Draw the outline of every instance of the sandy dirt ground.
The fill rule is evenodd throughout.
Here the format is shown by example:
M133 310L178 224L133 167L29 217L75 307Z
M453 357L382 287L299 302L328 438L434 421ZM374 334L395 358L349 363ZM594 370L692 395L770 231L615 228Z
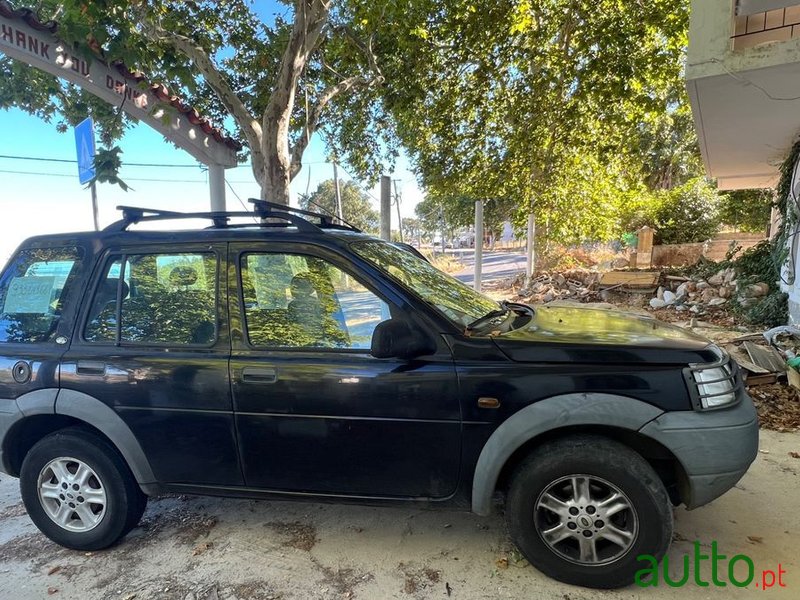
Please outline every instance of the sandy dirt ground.
M669 557L674 578L683 573L682 561L697 539L708 554L713 540L727 557L742 553L752 558L757 576L747 589L701 587L691 581L682 589L669 588L663 581L645 591L635 586L616 591L594 591L557 583L535 570L512 548L501 516L482 518L466 513L420 510L416 508L380 508L309 503L268 502L198 497L168 497L152 499L140 526L115 548L90 554L63 549L50 542L32 526L21 503L16 480L2 475L0 482L0 600L57 599L179 600L354 599L555 599L560 600L662 598L800 598L800 461L789 453L800 452L800 433L763 432L758 460L737 487L711 505L694 511L676 510L676 531ZM781 564L784 587L761 591L762 569L777 571ZM740 580L746 576L746 563L738 561L733 574ZM711 571L707 560L700 570L703 580L710 581ZM726 563L719 578L727 581Z

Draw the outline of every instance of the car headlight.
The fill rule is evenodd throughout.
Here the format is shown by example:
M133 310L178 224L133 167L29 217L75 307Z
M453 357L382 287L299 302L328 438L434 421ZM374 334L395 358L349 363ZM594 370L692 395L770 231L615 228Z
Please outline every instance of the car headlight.
M730 404L736 400L735 387L735 376L729 362L718 366L701 367L691 370L696 385L700 402L703 408L715 408Z

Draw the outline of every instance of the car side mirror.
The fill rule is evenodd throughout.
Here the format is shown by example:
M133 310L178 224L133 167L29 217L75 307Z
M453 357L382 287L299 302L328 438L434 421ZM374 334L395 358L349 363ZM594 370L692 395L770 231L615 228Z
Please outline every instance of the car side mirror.
M414 327L406 321L399 319L389 319L378 324L373 333L371 347L371 354L377 358L397 358L409 360L419 356L433 353L436 349L433 341L423 332Z

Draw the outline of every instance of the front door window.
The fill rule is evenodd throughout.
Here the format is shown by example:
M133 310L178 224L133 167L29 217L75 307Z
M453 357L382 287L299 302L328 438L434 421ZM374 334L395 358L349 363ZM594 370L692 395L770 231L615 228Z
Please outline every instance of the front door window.
M369 349L375 327L382 321L390 318L389 308L384 302L350 275L324 260L316 257L293 254L250 253L242 256L241 267L244 308L249 343L254 347L269 348Z

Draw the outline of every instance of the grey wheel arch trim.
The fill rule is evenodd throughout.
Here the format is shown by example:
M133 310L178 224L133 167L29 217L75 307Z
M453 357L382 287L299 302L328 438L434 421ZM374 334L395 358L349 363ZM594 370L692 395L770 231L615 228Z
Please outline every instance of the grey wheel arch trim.
M131 470L137 482L144 489L157 483L149 463L138 441L129 428L115 411L99 400L82 392L66 389L61 389L58 394L55 406L55 414L69 416L82 421L94 427L104 434L120 452Z
M16 404L19 411L23 417L46 414L54 414L56 399L58 391L56 388L47 388L32 391L22 395L16 399Z
M472 512L484 516L491 514L492 500L501 470L515 451L528 441L546 432L569 426L590 425L609 426L636 431L665 412L647 403L629 397L597 393L576 393L556 396L536 402L518 411L496 429L484 446L475 468L472 493Z

